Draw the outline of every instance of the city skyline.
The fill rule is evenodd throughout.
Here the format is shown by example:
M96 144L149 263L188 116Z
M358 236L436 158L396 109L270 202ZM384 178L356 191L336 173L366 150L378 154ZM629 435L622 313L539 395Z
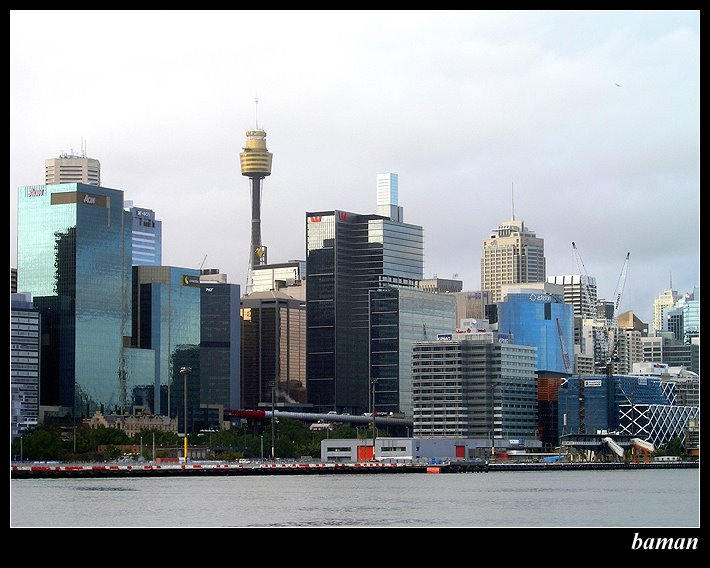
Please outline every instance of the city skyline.
M631 310L650 324L654 299L671 284L681 295L699 284L699 11L558 11L251 12L13 11L11 18L11 267L16 266L17 187L43 183L45 160L85 144L87 156L101 161L103 187L122 190L137 207L152 209L163 224L163 265L220 269L232 283L245 285L249 243L249 183L238 171L245 132L257 126L268 132L269 150L279 156L262 198L262 235L272 263L305 258L305 212L341 208L366 214L376 212L376 176L387 171L399 174L399 204L407 210L406 221L424 227L424 277L458 275L467 290L480 290L481 244L499 224L515 216L544 240L548 276L577 273L571 243L576 242L589 274L597 279L599 299L611 299L627 252L632 253L621 311ZM60 66L56 63L56 35L43 30L62 29ZM136 40L127 46L109 23L117 30L132 30ZM82 81L65 72L67 65L82 67ZM253 43L264 48L255 54L243 48ZM158 26L169 35L155 40ZM253 99L259 98L258 121Z

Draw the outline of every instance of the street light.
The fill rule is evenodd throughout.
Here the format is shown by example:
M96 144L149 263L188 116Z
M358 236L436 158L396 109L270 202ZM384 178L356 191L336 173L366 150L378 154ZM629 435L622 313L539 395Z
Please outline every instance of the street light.
M184 458L185 464L187 461L187 397L187 375L192 371L191 367L181 367L180 372L183 376L184 382Z
M373 447L372 460L375 461L376 459L376 429L375 424L376 410L376 406L375 389L378 379L376 378L371 379L372 395L372 416L373 438Z

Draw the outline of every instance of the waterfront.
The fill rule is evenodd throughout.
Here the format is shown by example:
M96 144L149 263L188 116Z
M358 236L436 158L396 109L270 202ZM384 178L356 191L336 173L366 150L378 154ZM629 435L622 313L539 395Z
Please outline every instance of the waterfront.
M595 471L493 472L482 474L429 475L425 474L310 476L190 477L147 478L45 479L11 479L11 527L489 527L571 527L630 528L653 527L695 528L699 526L699 469L654 470Z

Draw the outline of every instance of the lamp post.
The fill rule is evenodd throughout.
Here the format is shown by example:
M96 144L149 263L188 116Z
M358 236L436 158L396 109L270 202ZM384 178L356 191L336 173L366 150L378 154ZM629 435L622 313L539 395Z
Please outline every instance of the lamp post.
M371 379L372 397L372 416L373 438L373 446L372 461L376 461L376 428L375 424L376 416L376 406L375 387L379 379L375 378Z
M187 375L192 371L191 367L181 367L180 373L183 375L184 385L184 447L184 462L187 463L187 446L188 444L187 439L188 435L187 430Z

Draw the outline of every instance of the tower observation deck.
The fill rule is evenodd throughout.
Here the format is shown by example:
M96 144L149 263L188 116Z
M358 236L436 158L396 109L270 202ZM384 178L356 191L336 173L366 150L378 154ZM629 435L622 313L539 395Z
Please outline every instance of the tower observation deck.
M262 180L271 174L272 153L268 152L265 140L266 132L257 128L246 132L247 138L246 145L240 155L241 174L250 178L252 214L251 225L251 237L246 290L246 294L252 293L253 271L256 266L267 263L266 250L261 241L261 221L260 217Z

